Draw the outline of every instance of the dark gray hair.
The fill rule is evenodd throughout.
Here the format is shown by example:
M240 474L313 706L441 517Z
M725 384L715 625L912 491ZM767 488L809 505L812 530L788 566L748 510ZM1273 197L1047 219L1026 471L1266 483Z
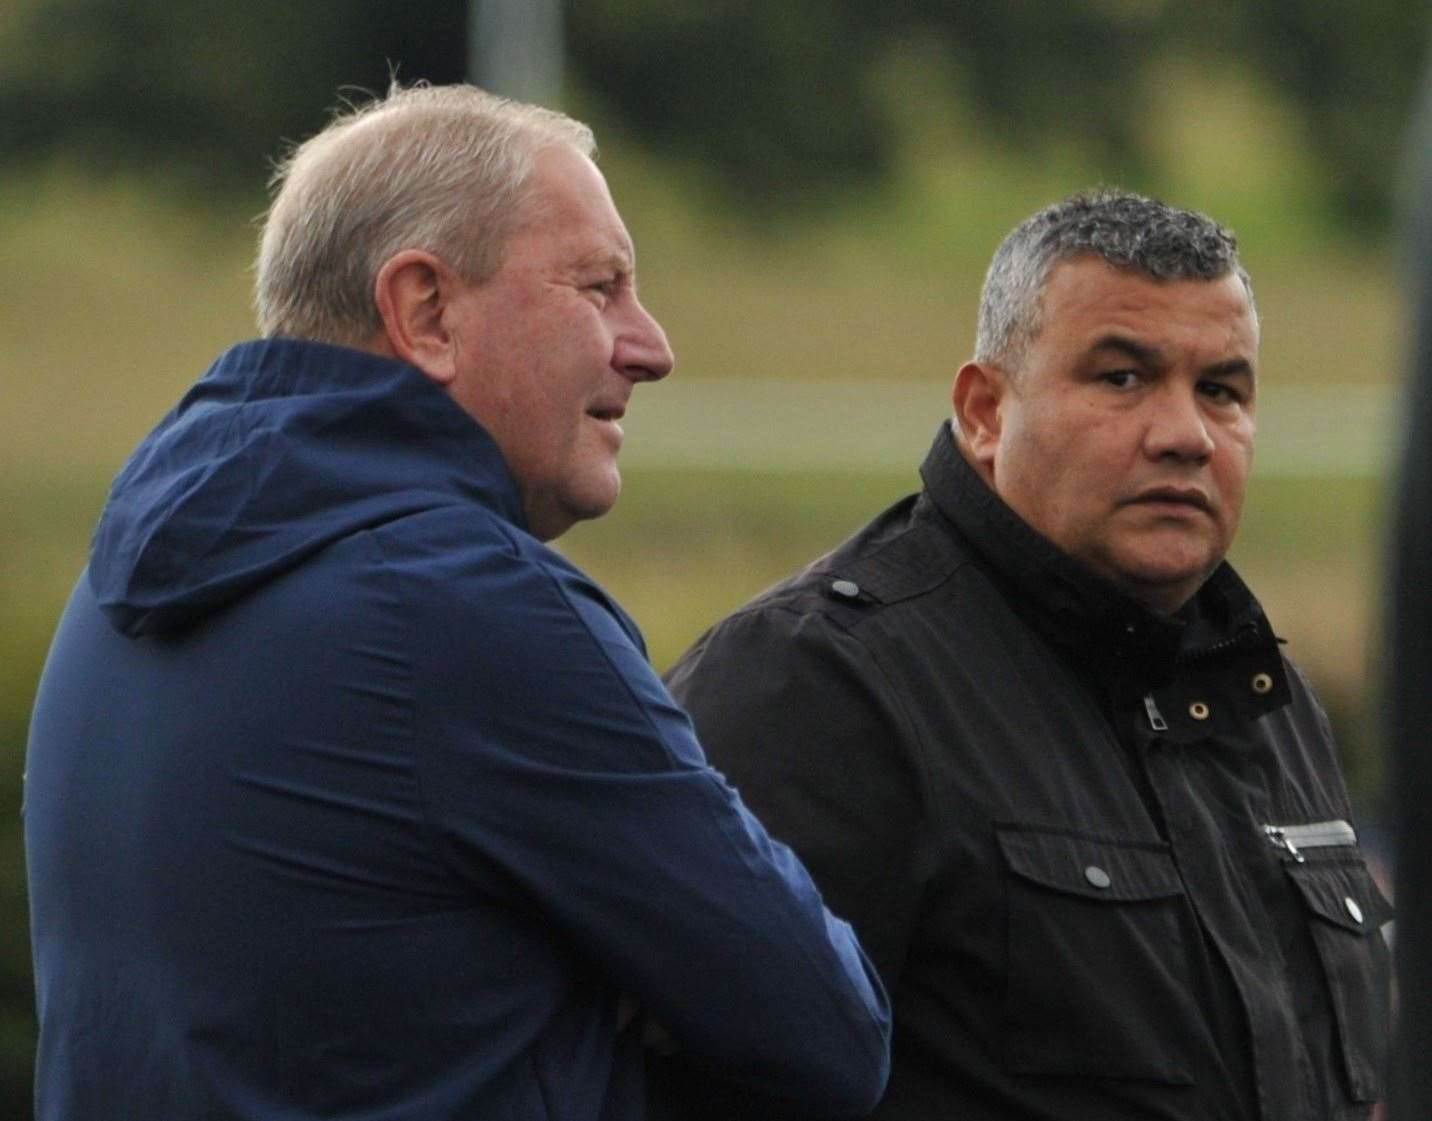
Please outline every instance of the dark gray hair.
M356 346L364 343L382 326L374 300L375 277L384 263L402 249L422 249L437 255L468 282L481 283L499 268L507 240L519 223L534 158L542 149L566 143L590 158L596 147L589 127L553 111L503 99L470 85L401 87L394 82L386 97L350 108L282 161L271 180L274 198L266 217L256 264L255 305L260 332Z
M1042 327L1042 294L1056 264L1090 255L1120 269L1160 280L1214 280L1236 273L1253 301L1251 282L1238 257L1234 235L1205 215L1128 192L1101 189L1069 197L1036 213L1016 227L999 246L988 269L981 298L975 353L976 360L1018 370L1027 348Z

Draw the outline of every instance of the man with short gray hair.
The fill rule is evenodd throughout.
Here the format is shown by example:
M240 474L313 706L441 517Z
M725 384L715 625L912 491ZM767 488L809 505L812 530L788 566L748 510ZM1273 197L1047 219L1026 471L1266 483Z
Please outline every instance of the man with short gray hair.
M877 1101L888 1067L889 1008L850 927L829 913L798 860L766 834L715 770L649 664L635 624L588 578L545 544L579 520L603 515L618 498L622 417L636 386L664 378L674 361L662 330L636 297L634 248L596 165L585 125L467 87L404 89L341 116L282 165L258 260L257 301L263 339L229 349L142 444L118 476L41 679L28 746L25 823L40 1034L36 1083L38 1121L335 1119L641 1121L647 1040L677 1047L706 1068L804 1110L861 1113Z
M984 289L975 357L955 374L952 426L942 425L922 469L924 490L893 506L850 540L713 628L668 676L711 756L773 831L804 859L832 906L850 917L890 991L896 1020L891 1079L876 1118L971 1121L1305 1121L1367 1117L1381 1096L1388 1013L1387 907L1361 855L1327 720L1252 595L1224 559L1238 526L1255 440L1259 322L1233 237L1207 217L1125 192L1103 191L1066 199L1028 218L998 248ZM768 1109L675 1058L660 1073L661 1096L675 1116L746 1116Z

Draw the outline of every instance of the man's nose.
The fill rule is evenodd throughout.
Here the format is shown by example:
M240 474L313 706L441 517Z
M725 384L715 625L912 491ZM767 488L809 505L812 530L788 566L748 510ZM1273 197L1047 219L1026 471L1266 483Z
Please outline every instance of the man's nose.
M674 366L674 356L664 331L654 317L638 302L633 299L631 315L617 336L614 363L620 371L634 382L660 380L669 374Z
M1153 404L1154 410L1148 426L1145 443L1147 453L1152 458L1167 457L1198 462L1206 461L1213 453L1215 446L1204 404L1196 389L1170 387L1168 392L1161 394Z

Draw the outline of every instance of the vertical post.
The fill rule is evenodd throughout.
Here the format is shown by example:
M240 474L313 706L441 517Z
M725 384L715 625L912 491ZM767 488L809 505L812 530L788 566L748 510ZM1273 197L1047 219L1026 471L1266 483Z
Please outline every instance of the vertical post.
M1409 421L1398 483L1391 594L1390 706L1387 741L1397 833L1397 972L1400 995L1400 1018L1391 1083L1390 1115L1396 1121L1423 1121L1432 1116L1432 909L1432 72L1430 68L1421 114L1411 134L1410 210L1405 255L1412 333L1411 363L1407 383Z
M468 75L471 82L503 97L553 107L560 100L563 65L563 25L561 0L470 0L468 27Z

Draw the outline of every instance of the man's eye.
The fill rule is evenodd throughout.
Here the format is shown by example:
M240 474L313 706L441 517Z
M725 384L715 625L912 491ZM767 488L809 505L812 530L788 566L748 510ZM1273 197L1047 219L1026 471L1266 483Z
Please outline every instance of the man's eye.
M1233 387L1224 383L1214 382L1203 382L1200 387L1202 394L1219 403L1237 403L1243 400L1242 394Z
M616 277L609 277L589 283L586 287L589 291L595 292L606 298L611 298L616 295L620 285L620 279Z
M1102 373L1100 379L1116 388L1128 388L1133 386L1138 378L1137 372L1132 370L1115 370Z

